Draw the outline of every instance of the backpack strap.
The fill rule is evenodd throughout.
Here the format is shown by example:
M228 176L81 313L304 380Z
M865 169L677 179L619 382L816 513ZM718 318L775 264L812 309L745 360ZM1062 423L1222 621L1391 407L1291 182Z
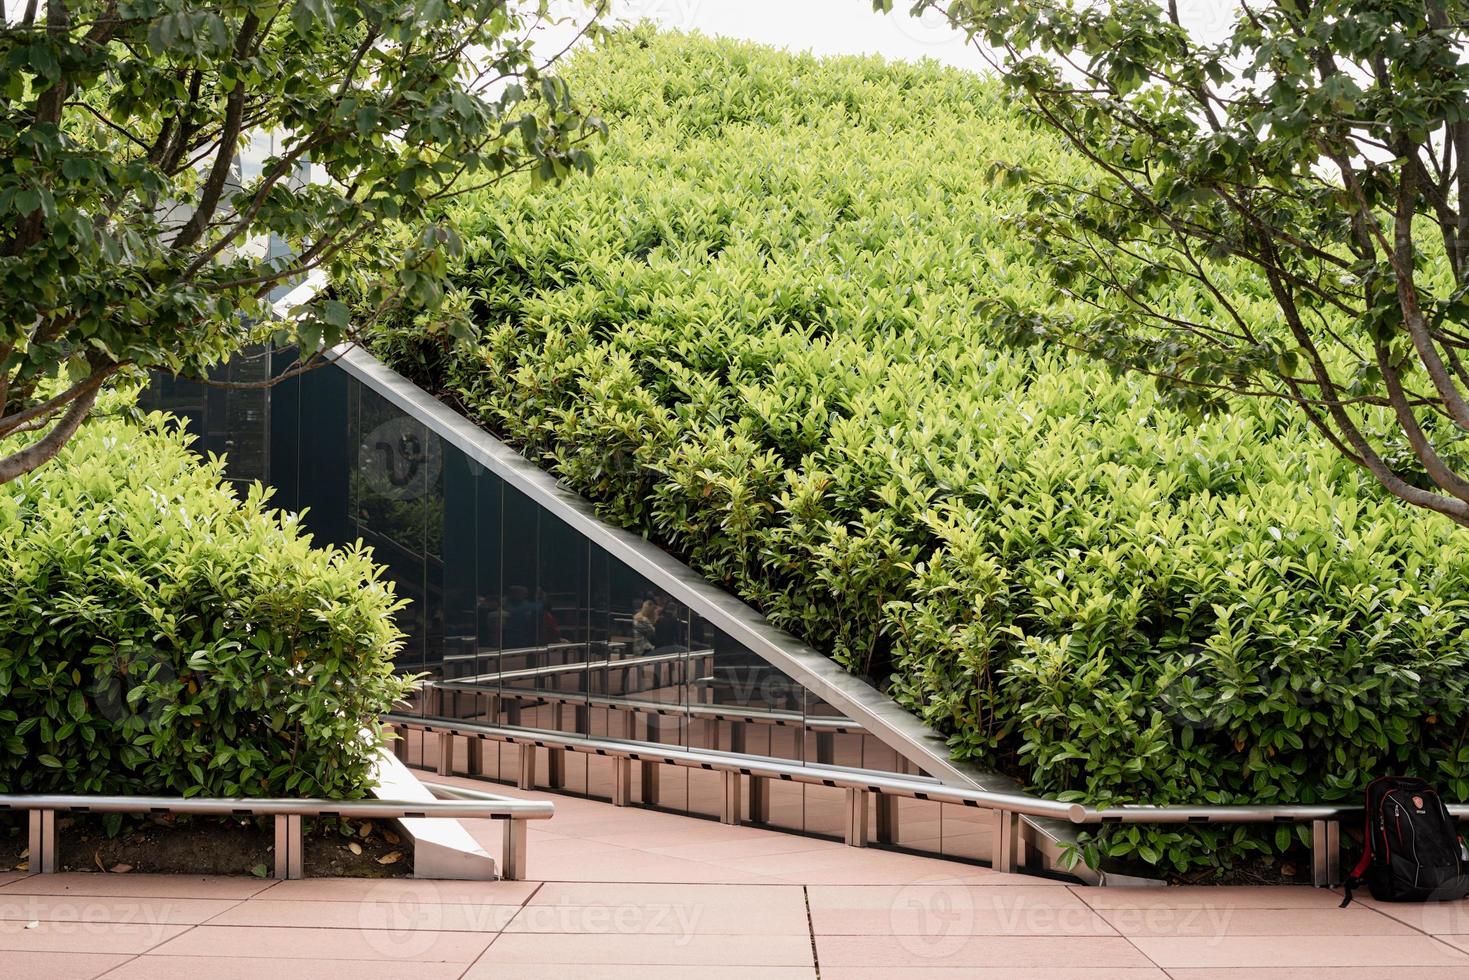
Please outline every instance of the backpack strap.
M1369 814L1364 835L1364 850L1357 864L1344 882L1344 897L1338 908L1345 908L1349 906L1353 897L1353 890L1361 886L1364 882L1372 861L1372 839L1370 818Z

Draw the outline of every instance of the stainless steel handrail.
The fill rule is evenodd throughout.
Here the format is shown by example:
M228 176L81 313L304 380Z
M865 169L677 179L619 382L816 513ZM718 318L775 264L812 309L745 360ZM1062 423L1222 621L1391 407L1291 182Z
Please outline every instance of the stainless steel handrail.
M684 715L702 720L736 722L783 727L803 727L822 734L871 734L852 719L841 716L806 715L796 712L709 703L662 702L636 699L641 692L617 697L533 688L509 688L489 689L458 678L431 682L424 686L442 690L480 694L519 701L541 701L575 707L588 706L639 714Z
M740 824L741 776L746 778L747 811L759 822L762 802L768 800L764 784L770 779L845 789L848 794L846 842L853 846L867 846L868 794L876 795L879 818L878 842L884 843L883 802L904 797L992 811L992 865L998 870L1019 871L1020 816L1059 819L1081 827L1111 824L1311 824L1312 833L1313 880L1319 887L1340 884L1340 828L1343 820L1362 816L1362 807L1336 804L1290 805L1122 806L1098 808L1027 795L964 789L914 777L832 767L775 762L767 758L669 747L626 741L393 715L384 720L398 728L411 728L439 736L439 774L451 775L454 737L496 741L521 747L516 782L523 790L536 788L535 748L606 756L614 762L613 804L631 804L631 763L638 762L643 771L646 794L648 766L667 765L722 772L726 783L721 819L727 823ZM1454 818L1469 820L1469 802L1447 807ZM471 770L476 755L471 749Z
M306 798L229 798L134 796L99 796L68 794L0 794L0 810L29 811L30 861L40 873L54 873L57 867L58 837L57 812L275 816L275 877L285 879L303 877L303 816L348 816L367 819L475 818L505 821L505 851L500 868L502 879L523 877L526 845L524 821L553 818L556 806L550 801L500 799L395 801L391 800L354 800L342 801Z

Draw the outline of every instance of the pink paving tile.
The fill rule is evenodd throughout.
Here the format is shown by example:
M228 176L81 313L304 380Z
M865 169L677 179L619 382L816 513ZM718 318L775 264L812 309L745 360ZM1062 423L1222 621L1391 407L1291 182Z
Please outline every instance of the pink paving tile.
M413 961L470 963L487 947L493 935L483 933L416 930L250 927L205 926L199 926L151 951L158 956L231 957L259 957L272 959Z
M45 875L31 875L0 888L0 894L7 897L17 894L52 895L81 895L99 897L115 897L241 900L273 886L274 881L240 877L206 877L183 875L156 875L84 873L60 873Z
M552 939L544 935L505 933L498 937L475 966L480 967L508 967L518 977L520 965L581 964L630 966L659 965L690 967L721 966L812 966L811 940L805 936L562 934Z
M1216 907L1223 908L1285 909L1298 908L1336 908L1340 901L1340 895L1330 890L1301 886L1210 886L1188 887L1094 887L1074 886L1072 890L1095 909Z
M830 848L843 846L796 835L784 834L770 834L761 838L674 845L640 847L639 850L672 857L702 861L737 861L743 858L764 855L810 852L823 852Z
M719 861L720 866L738 866L788 882L812 885L866 886L871 885L902 885L933 880L972 885L1034 885L1040 880L1033 876L1003 874L978 866L871 849L839 848L825 853L803 852L787 856L773 855L739 862ZM779 862L782 857L787 858L783 867Z
M686 818L683 822L688 826L666 829L652 836L641 830L625 830L604 834L585 835L585 839L634 848L652 844L667 845L714 843L743 840L760 840L771 836L769 831L743 826L735 827L697 819Z
M12 894L0 891L0 920L106 923L169 924L185 925L202 923L237 904L235 900L156 898L122 898L101 896Z
M405 879L387 879L383 880L315 878L281 881L260 898L287 901L402 901L466 903L497 905L517 905L522 903L541 886L538 881L440 881Z
M17 872L0 872L0 887L23 878L29 877L29 873Z
M282 901L257 898L237 905L210 920L209 925L226 926L311 927L403 931L416 930L459 932L499 932L521 910L522 906L422 901L410 894L385 900L368 898L358 901Z
M305 978L312 980L455 980L465 968L463 963L388 962L365 960L344 960L225 957L203 957L146 955L127 962L105 975L107 980L244 980L260 980L264 977Z
M513 977L518 980L629 980L629 971L624 965L580 965L552 964L542 965L516 964ZM697 980L815 980L815 970L812 966L796 967L715 966L702 965L698 969ZM689 980L690 972L687 966L674 966L641 964L636 969L636 980ZM501 965L481 961L464 974L463 980L506 980L507 972Z
M825 979L829 967L884 967L889 969L958 968L980 967L1102 969L1155 967L1131 943L1119 937L1021 936L972 936L956 932L930 936L816 937L817 956Z
M805 889L811 909L886 910L918 901L926 905L966 904L999 909L1018 902L1041 903L1056 907L1089 908L1084 902L1068 888L1032 878L1024 885L989 886L969 884L936 876L905 885L837 886L813 885Z
M1175 980L1322 980L1323 976L1333 980L1382 980L1386 977L1406 976L1413 980L1464 980L1464 970L1459 967L1414 967L1403 973L1391 973L1380 967L1332 967L1328 972L1318 967L1285 967L1279 968L1227 969L1172 969L1168 975Z
M1069 967L1057 966L1037 967L971 966L952 968L904 967L900 976L914 980L1168 980L1168 975L1155 967L1127 968L1097 968L1081 965L1074 965ZM895 975L894 967L828 967L822 964L821 980L891 980ZM1254 980L1246 977L1237 977L1233 980Z
M1437 935L1469 935L1469 900L1427 903L1379 903L1369 899L1355 901L1353 908L1359 906L1371 909L1424 932Z
M1329 909L1267 909L1209 908L1195 906L1190 908L1165 908L1105 910L1099 913L1121 935L1132 937L1309 936L1388 935L1418 935L1411 927L1367 908Z
M732 935L759 936L810 936L805 908L784 908L777 905L730 905L701 903L644 903L622 902L614 904L578 905L546 904L525 906L504 931L508 933L562 933L695 936Z
M0 967L6 976L23 977L27 980L91 980L111 968L132 959L130 954L77 953L57 952L9 952L0 953Z
M2 921L0 925L0 950L28 952L142 953L185 932L189 926L139 923L79 922L40 922ZM0 963L8 955L0 952Z
M1115 932L1102 917L1064 889L915 886L904 888L811 888L810 918L813 933L823 936L868 936L895 935L941 939L953 936L994 935L1116 936Z
M546 882L531 898L527 905L615 905L629 902L642 904L695 903L728 906L766 905L792 909L803 909L805 901L802 889L798 886L782 885L721 885L698 883L634 883Z
M1310 967L1321 969L1349 966L1375 967L1404 975L1421 966L1456 966L1469 976L1469 954L1426 936L1360 936L1318 935L1272 937L1268 942L1251 936L1230 936L1205 939L1137 937L1130 940L1154 962L1165 969L1200 967L1262 968L1267 967Z

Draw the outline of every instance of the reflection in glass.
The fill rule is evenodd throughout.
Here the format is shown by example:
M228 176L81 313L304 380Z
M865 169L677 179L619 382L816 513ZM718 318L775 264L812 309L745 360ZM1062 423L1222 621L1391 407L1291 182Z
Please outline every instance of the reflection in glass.
M592 734L687 746L687 707L691 684L689 648L689 618L687 610L598 546L591 548L588 684Z
M695 679L690 692L691 731L697 728L696 747L767 756L797 762L805 760L804 715L805 690L794 680L697 614L692 616L690 668Z

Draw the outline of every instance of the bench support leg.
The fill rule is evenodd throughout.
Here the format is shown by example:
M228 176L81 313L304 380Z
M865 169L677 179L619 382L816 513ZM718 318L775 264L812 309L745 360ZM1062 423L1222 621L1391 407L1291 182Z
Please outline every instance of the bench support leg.
M299 879L304 876L303 863L303 850L304 844L302 816L293 814L278 814L275 818L275 861L274 876L281 880Z
M502 880L522 880L526 874L527 842L526 821L518 819L508 819L504 822L504 831L501 868L500 876Z
M1336 887L1342 883L1341 865L1340 822L1335 820L1314 820L1312 824L1312 842L1313 884L1317 887Z
M1013 874L1017 869L1019 844L1019 814L995 809L992 813L992 833L991 837L992 857L991 861L993 870Z
M50 810L31 810L29 814L29 866L32 872L46 874L56 873L57 869L57 855L58 847L56 813Z

